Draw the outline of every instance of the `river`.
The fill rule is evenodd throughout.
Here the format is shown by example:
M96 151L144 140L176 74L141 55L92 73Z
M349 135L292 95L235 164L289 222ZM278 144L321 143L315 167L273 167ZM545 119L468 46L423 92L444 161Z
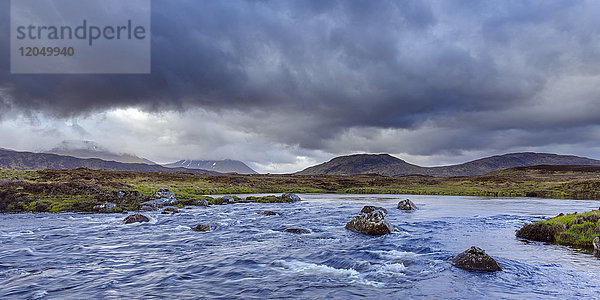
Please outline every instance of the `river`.
M597 298L600 290L600 260L585 250L521 240L515 237L515 231L526 223L563 213L581 212L599 208L600 202L596 201L525 198L493 198L436 196L306 194L301 202L285 204L234 204L207 208L195 207L174 215L162 215L157 212L145 213L152 222L122 225L123 214L1 214L0 222L0 299L111 299L134 298L204 299L326 298L339 299L360 298L517 299L548 299ZM389 220L396 228L395 233L379 237L366 236L345 230L344 226L365 204L387 207ZM480 247L497 260L504 270L496 273L471 272L453 267L447 259L473 246ZM395 208L398 201L409 197L420 209L413 212L403 212ZM212 232L196 232L189 229L197 224L215 221L220 227ZM311 233L302 235L284 232L286 228L307 228ZM265 210L277 211L281 216L265 216L258 214Z

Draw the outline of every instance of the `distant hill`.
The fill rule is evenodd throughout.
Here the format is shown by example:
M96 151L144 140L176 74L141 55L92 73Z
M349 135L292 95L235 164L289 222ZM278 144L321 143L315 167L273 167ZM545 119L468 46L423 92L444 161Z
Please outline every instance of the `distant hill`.
M139 163L124 163L113 161L108 161L95 158L89 159L84 159L68 156L63 156L54 154L42 153L21 152L2 149L0 152L0 168L5 169L33 170L44 169L68 169L85 168L99 170L122 171L155 172L168 172L173 173L177 172L199 174L224 175L221 173L211 171L195 169L177 168L169 168L157 165L151 165Z
M98 144L92 141L69 140L65 140L52 149L45 151L48 153L87 159L88 158L96 158L108 161L113 161L125 163L141 163L145 164L156 165L156 163L132 154L125 154L112 152Z
M577 156L527 152L525 153L513 153L488 157L461 164L455 165L436 167L423 167L408 163L400 159L387 154L362 154L337 157L325 163L310 167L295 174L304 175L316 175L320 174L341 175L351 175L372 173L386 176L419 175L426 175L440 177L483 175L492 172L517 167L523 167L539 165L600 165L600 160L596 160Z
M258 173L249 167L244 163L240 161L227 159L225 160L181 160L174 163L166 164L164 165L165 167L176 168L176 167L192 169L201 169L214 171L224 173L252 174L256 174Z

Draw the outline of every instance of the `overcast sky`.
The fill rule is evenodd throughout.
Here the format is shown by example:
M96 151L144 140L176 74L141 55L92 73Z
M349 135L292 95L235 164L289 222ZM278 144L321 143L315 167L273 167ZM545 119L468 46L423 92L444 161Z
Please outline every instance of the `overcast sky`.
M10 75L9 44L9 0L0 0L0 131L0 147L22 150L47 150L64 140L91 140L117 152L133 153L161 163L185 159L240 159L260 172L293 172L340 155L356 153L389 153L410 162L428 166L462 162L490 155L523 151L551 152L600 158L600 1L376 1L234 1L152 0L152 74L144 75Z

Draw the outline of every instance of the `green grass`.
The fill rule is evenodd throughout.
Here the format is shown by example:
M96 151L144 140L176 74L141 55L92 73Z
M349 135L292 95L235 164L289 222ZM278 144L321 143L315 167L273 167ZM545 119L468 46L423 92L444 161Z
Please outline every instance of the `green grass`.
M566 199L600 199L600 175L592 171L542 171L525 168L518 168L480 176L439 178L424 176L405 176L396 178L373 175L340 176L260 175L238 175L218 176L169 173L103 171L83 169L69 170L42 170L34 171L0 170L0 212L41 211L87 211L92 204L117 201L120 207L127 210L137 209L142 201L151 199L156 191L161 188L167 188L174 192L183 205L192 205L202 200L212 201L210 195L222 194L340 193L365 194L400 194L498 197L519 197L530 196ZM111 194L119 191L135 191L139 193L139 198L113 200ZM264 198L257 201L276 201Z
M600 236L600 211L596 210L579 214L574 214L562 215L543 221L539 221L532 224L528 224L523 227L535 231L521 237L536 240L536 231L551 231L554 235L553 239L556 244L567 245L586 248L593 248L592 241L595 237Z

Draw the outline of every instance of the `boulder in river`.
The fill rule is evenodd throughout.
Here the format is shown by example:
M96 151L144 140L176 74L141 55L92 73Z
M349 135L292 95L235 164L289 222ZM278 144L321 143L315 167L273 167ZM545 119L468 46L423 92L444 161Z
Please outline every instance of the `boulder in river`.
M372 206L364 206L362 210L361 209L361 213L369 213L375 210L380 210L387 214L387 210L386 209L382 207Z
M298 195L291 193L283 193L281 197L284 202L296 202L301 201L301 199Z
M264 211L260 213L261 215L270 216L276 216L280 215L279 213L271 211Z
M386 218L386 211L379 209L362 208L366 211L370 211L367 213L361 212L360 214L354 217L351 221L346 224L345 228L352 231L369 235L377 236L387 234L392 232L394 228L391 224Z
M406 199L399 202L397 208L403 210L416 210L418 209L416 205L409 199Z
M456 267L467 270L480 271L488 272L501 271L502 269L498 263L491 257L485 253L483 249L473 246L471 248L461 253L452 259L452 262Z
M295 228L288 228L283 231L285 232L297 234L308 234L311 232L305 229Z
M178 213L180 212L178 208L171 206L167 206L169 207L164 207L162 212L160 213L163 214L173 214Z
M192 228L192 230L202 232L207 232L215 230L218 228L218 224L214 222L210 222L208 223L200 224Z
M147 216L140 214L134 214L126 217L123 221L123 223L128 224L132 223L136 223L149 222L150 220Z

